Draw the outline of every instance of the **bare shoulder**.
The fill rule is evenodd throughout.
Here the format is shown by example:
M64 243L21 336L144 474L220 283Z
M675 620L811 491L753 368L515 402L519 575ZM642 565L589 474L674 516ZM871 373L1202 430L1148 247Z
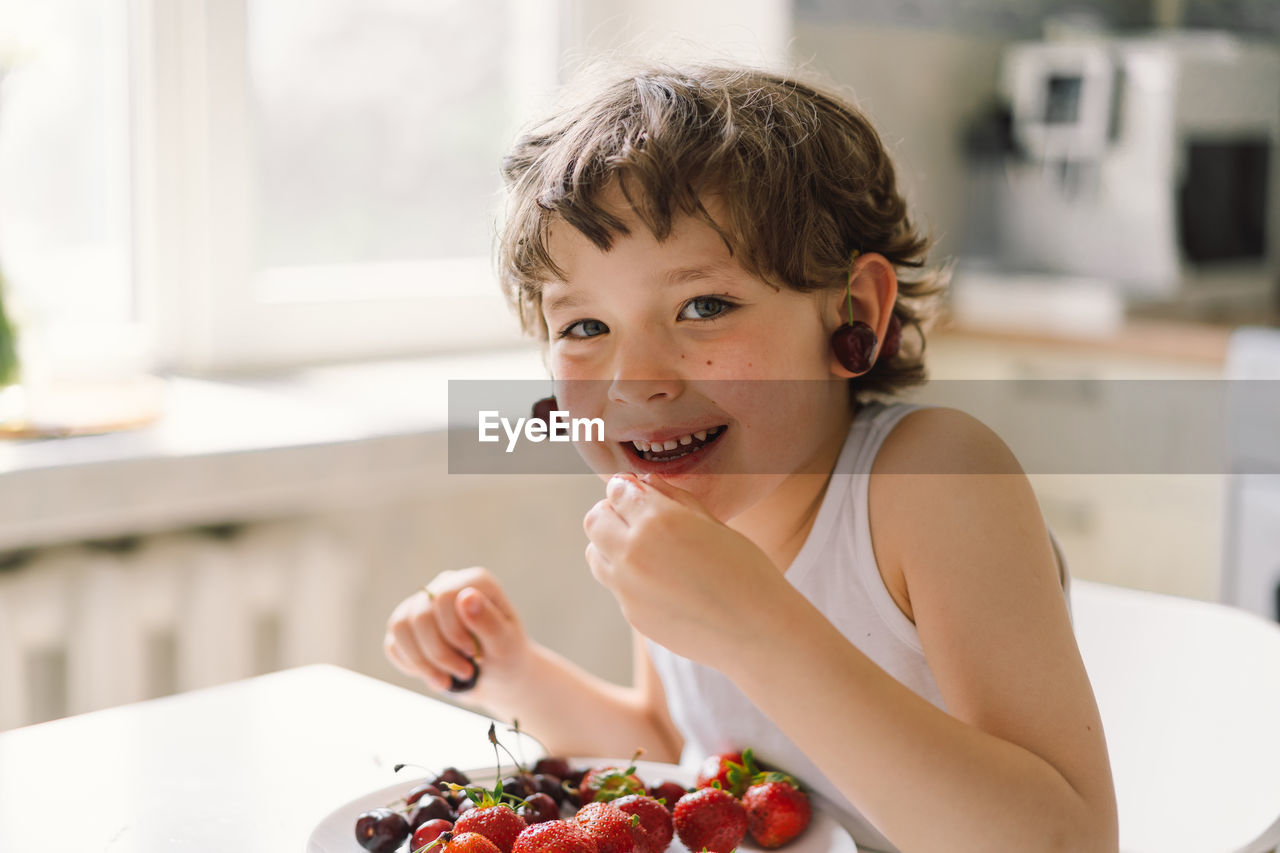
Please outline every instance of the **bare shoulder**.
M929 407L912 412L903 417L887 437L876 458L872 473L947 474L1022 474L1022 470L1013 454L999 436L983 422L960 410L944 407Z
M958 573L993 568L996 562L981 557L995 548L1005 555L1020 554L1019 565L1056 576L1057 569L1035 495L1014 454L993 430L971 415L955 409L938 407L918 410L905 416L887 436L873 464L869 495L869 517L875 554L886 588L906 617L917 623L918 603L926 587L937 588L955 582Z
M886 439L871 472L869 507L873 544L887 585L896 582L916 626L921 648L950 714L990 734L1020 746L1050 762L1078 792L1114 818L1114 798L1097 707L1074 638L1048 532L1029 481L1005 443L979 420L952 409L927 409L906 415Z

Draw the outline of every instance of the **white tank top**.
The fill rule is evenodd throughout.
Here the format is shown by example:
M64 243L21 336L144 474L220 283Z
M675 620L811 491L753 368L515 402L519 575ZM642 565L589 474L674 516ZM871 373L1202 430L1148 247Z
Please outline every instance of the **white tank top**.
M946 707L927 662L914 624L901 612L883 583L873 552L868 515L868 484L873 461L887 435L901 418L922 405L870 403L858 409L809 536L785 574L786 579L827 617L835 627L870 659L918 695L945 711ZM649 640L647 649L664 688L671 718L685 740L681 763L694 768L708 755L752 747L759 758L801 779L818 805L832 813L849 831L861 850L895 852L896 848L870 824L798 748L727 677L713 669L674 654ZM1055 541L1054 547L1066 590L1065 564Z

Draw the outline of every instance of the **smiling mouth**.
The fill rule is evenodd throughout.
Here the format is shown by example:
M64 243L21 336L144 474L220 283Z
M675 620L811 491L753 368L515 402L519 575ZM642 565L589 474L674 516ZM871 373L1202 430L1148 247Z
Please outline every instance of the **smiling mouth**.
M728 429L725 424L705 430L702 430L663 442L648 442L641 440L622 442L623 446L633 455L648 462L670 462L689 455L714 443Z

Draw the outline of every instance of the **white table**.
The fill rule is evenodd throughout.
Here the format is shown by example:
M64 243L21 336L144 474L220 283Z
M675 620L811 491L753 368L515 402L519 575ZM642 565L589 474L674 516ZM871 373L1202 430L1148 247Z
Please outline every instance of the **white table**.
M419 762L435 768L488 766L494 755L486 737L489 719L397 687L332 666L310 666L185 694L78 716L0 734L0 852L151 853L182 851L217 853L303 853L310 830L332 810L356 797L398 781L392 767L399 762Z

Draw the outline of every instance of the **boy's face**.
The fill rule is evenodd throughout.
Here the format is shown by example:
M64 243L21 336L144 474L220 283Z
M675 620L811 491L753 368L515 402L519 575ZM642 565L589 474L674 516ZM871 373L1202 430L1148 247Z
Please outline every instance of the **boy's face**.
M549 334L549 364L555 378L558 403L574 417L600 417L605 423L605 442L579 442L578 449L594 471L605 477L617 472L653 473L696 495L719 520L727 521L768 496L792 472L828 473L847 429L850 415L847 381L834 373L829 337L840 321L838 293L803 293L770 284L743 270L713 227L693 216L678 220L668 240L659 243L615 191L610 207L626 224L631 234L616 238L610 251L602 251L570 225L555 226L549 247L567 279L546 284L541 302ZM714 199L703 199L712 217L720 221Z

